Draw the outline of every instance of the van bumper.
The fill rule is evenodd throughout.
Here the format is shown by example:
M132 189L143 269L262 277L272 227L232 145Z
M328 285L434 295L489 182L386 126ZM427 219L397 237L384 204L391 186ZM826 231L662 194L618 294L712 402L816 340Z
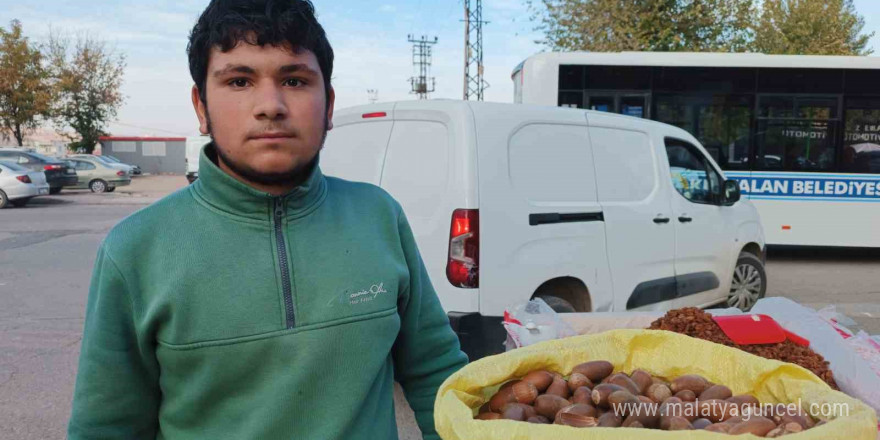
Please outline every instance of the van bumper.
M470 361L474 361L483 357L504 352L504 342L506 338L506 332L502 324L502 316L484 316L479 313L448 312L448 317L453 330L459 338L462 351L466 353Z

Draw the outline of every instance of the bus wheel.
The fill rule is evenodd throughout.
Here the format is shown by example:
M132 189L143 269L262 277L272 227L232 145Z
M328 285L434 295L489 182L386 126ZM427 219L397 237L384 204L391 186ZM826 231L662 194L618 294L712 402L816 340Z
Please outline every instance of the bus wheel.
M743 311L749 311L757 301L765 296L767 285L767 279L763 263L757 256L747 252L741 252L735 268L729 294L727 301L727 306L737 308Z

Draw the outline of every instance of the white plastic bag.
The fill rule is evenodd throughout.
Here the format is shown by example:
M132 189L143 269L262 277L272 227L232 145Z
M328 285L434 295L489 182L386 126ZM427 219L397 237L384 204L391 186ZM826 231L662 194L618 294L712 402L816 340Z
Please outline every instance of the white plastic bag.
M524 304L520 304L511 311L505 311L503 324L508 334L506 345L507 350L530 345L543 341L568 337L576 335L573 329L561 319L558 314L541 299L537 298Z
M864 402L873 408L880 414L880 376L852 345L844 340L854 339L855 334L839 323L846 321L845 317L839 315L832 309L826 308L819 312L801 305L786 298L774 297L759 300L750 312L769 315L783 327L810 341L810 348L821 355L828 361L836 382L841 391ZM858 342L867 342L860 338Z

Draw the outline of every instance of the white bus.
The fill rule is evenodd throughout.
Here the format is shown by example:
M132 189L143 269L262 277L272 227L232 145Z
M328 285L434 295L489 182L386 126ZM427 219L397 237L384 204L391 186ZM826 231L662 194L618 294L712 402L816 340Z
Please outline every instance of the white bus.
M771 55L755 54L630 52L614 53L571 53L540 53L525 60L513 71L514 102L593 109L656 120L683 128L697 137L730 177L739 180L743 194L759 208L768 244L861 247L880 247L880 57Z

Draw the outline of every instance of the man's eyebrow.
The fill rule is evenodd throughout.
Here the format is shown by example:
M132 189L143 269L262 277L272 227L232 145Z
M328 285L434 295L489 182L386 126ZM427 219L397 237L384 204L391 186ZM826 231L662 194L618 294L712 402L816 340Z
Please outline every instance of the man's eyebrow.
M314 75L319 74L313 69L306 64L299 63L297 64L293 64L285 65L279 68L279 73L295 73L299 72Z
M252 75L257 73L253 68L243 65L238 65L228 64L223 68L218 70L213 73L213 77L221 77L229 73L235 72L236 73L250 74Z

